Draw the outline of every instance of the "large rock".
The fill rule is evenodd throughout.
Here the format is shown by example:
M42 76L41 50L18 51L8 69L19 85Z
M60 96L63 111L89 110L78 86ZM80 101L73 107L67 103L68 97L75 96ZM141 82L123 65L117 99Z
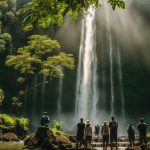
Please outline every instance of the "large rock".
M11 142L19 142L20 141L17 136L13 133L3 133L5 134L0 134L0 141Z
M38 127L38 128L36 132L36 133L31 134L24 142L25 145L27 149L34 149L41 148L51 150L76 150L76 139L72 136L68 134L58 131L59 132L52 132L52 130L46 127ZM92 148L90 149L92 150Z

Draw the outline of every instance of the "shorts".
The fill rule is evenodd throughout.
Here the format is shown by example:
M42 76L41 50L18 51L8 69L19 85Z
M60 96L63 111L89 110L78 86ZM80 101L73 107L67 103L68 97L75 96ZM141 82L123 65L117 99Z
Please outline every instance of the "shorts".
M86 136L86 138L85 138L87 142L88 140L90 144L91 143L92 137L93 136Z
M106 143L104 142L108 143L109 141L109 135L103 135L103 143Z

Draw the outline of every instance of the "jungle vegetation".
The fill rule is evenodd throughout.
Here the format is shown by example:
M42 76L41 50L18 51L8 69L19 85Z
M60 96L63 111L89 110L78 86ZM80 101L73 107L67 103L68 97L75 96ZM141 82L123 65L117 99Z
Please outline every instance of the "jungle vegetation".
M22 103L21 99L26 93L31 91L35 88L42 85L47 83L51 79L59 77L63 77L64 75L60 68L63 67L72 70L75 66L75 60L72 54L64 53L59 42L56 40L49 37L48 35L38 34L37 29L49 29L49 30L53 27L57 27L61 26L64 20L64 17L68 14L75 20L80 16L84 17L85 13L88 13L88 8L92 6L95 7L100 7L101 4L99 0L40 0L23 1L19 7L15 4L20 1L8 0L0 0L0 68L1 66L0 74L0 78L13 76L17 79L12 81L15 86L16 91L16 96L13 96L14 91L9 93L6 89L6 85L4 85L3 80L0 84L0 103L2 104L5 96L5 102L8 107L12 104L16 107L20 107ZM35 87L30 87L27 89L25 89L25 85L26 81L30 81L36 76L46 76L46 81L42 81L38 83ZM117 7L124 9L126 4L121 0L108 0L113 10ZM17 82L20 84L18 86Z

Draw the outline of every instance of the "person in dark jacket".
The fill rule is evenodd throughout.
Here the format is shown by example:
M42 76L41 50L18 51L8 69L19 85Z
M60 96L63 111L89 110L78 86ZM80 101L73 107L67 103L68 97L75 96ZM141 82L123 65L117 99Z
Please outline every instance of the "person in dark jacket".
M44 113L41 118L40 122L41 126L45 126L48 127L49 121L49 115L48 117L47 112L44 112Z
M85 123L83 122L83 118L81 118L79 123L77 125L77 148L78 150L78 145L79 143L81 148L82 144L84 144L84 135L85 127Z
M117 150L117 135L118 123L116 122L114 117L110 118L113 119L109 122L110 136L110 142L111 150L113 149L113 142L115 142L115 146Z
M98 137L99 137L100 127L101 126L97 125L95 127L95 136Z
M133 147L134 146L135 136L135 131L132 124L128 125L127 131L128 135L129 143L130 141L130 146Z
M144 119L142 118L140 118L140 122L137 126L137 128L139 132L139 139L140 145L145 144L145 146L147 146L147 142L146 133L147 125L148 124L144 123Z

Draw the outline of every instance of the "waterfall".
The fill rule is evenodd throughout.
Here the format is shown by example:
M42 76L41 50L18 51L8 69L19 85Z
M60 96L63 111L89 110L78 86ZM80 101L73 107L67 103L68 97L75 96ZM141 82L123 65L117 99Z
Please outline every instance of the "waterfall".
M32 109L32 120L34 120L35 116L35 115L36 111L35 113L36 109L35 111L36 107L37 95L37 88L34 86L36 86L38 81L37 82L38 78L36 74L34 80L33 78L34 82L33 80L33 86L35 87L33 92L33 96Z
M96 8L92 7L88 10L88 12L82 22L81 35L81 39L79 53L79 59L77 75L76 95L76 106L75 111L76 109L76 115L80 116L81 117L86 117L95 116L96 114L96 106L98 101L98 97L97 82L97 67L96 48L96 39L95 28L96 30L95 21L95 9ZM90 111L93 114L91 115L90 116Z
M93 29L94 37L93 41L94 39L93 43L94 41L93 46L93 52L94 50L93 55L94 58L92 66L93 68L93 79L92 83L93 89L93 97L92 102L93 100L92 114L92 118L97 118L98 116L97 117L98 113L97 104L98 104L99 96L98 86L97 84L98 84L97 69L97 64L98 64L96 52L96 28L95 21L95 17L94 15L94 20Z
M107 2L104 3L106 10L106 15L107 27L108 35L109 47L109 51L110 65L110 77L111 91L111 115L114 115L114 88L113 73L113 54L112 39L111 32L110 23L110 19L108 7L106 3Z
M120 90L121 94L120 92L121 98L122 111L122 115L125 121L125 103L124 96L123 83L122 70L121 63L120 50L118 46L118 54L117 52L118 58L118 71L120 86Z
M24 99L23 110L24 116L26 113L27 103L28 93L26 93ZM27 91L29 87L28 84L28 82L25 89L25 91Z
M79 106L80 101L80 97L81 83L81 78L82 76L81 71L82 67L81 69L82 63L82 55L84 48L84 43L85 29L85 19L82 20L81 35L81 39L79 51L78 68L77 66L78 70L77 68L77 80L76 89L76 93L75 97L76 95L75 100L76 98L75 102L76 100L75 107L75 115L78 115L80 108L79 109L80 104Z
M43 113L44 109L45 99L46 85L46 82L45 84L46 80L46 76L43 75L43 79L42 80L44 84L42 84L42 96L41 101L42 99L41 106L41 110Z
M59 77L58 89L58 93L57 106L57 110L58 116L61 112L62 108L61 109L62 103L61 105L62 95L63 81L63 77ZM61 67L60 68L60 69L63 73L63 68Z
M14 8L15 12L16 10L17 6L16 8L17 2L17 0L14 0Z

